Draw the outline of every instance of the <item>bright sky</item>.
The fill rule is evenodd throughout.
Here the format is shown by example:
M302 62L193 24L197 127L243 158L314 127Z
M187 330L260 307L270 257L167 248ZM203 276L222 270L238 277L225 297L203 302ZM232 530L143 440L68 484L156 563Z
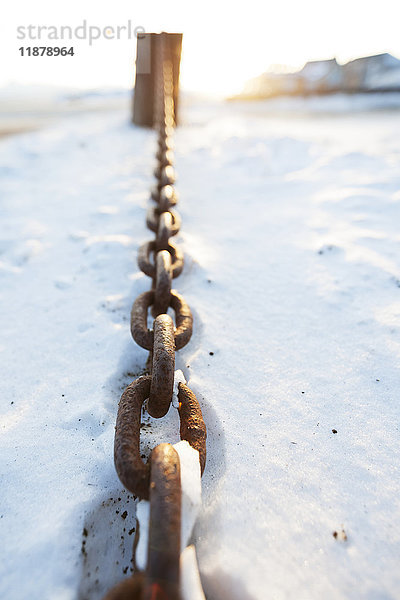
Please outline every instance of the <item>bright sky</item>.
M133 64L135 53L135 40L100 39L91 46L84 40L74 40L75 57L20 57L18 49L22 46L47 45L73 45L68 40L64 44L54 40L17 40L17 27L30 25L55 26L68 25L74 28L87 21L87 26L107 27L125 26L130 19L132 27L143 26L146 31L179 31L184 33L181 83L187 89L206 92L227 94L239 91L246 80L263 72L272 64L287 64L299 68L306 60L335 57L342 62L358 56L388 51L400 57L400 0L338 0L331 2L316 0L277 0L273 2L249 0L242 2L210 0L195 2L188 0L114 0L108 3L97 0L70 0L64 3L47 0L19 0L8 3L1 22L0 47L2 62L0 73L0 85L13 81L19 83L42 83L66 86L95 87L107 85L129 87L133 81Z

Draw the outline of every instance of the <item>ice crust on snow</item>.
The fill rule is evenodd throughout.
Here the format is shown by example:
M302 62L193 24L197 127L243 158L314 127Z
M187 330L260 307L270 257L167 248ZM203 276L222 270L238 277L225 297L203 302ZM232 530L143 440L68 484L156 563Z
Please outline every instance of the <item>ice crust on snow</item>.
M398 558L400 554L399 434L400 294L399 234L400 210L400 114L393 109L375 111L373 97L316 102L242 104L202 103L182 107L182 124L176 133L176 165L183 226L177 240L185 254L185 269L173 283L194 311L194 334L189 344L177 353L176 364L199 399L207 426L207 465L202 480L203 503L193 534L204 591L209 600L265 600L267 595L278 600L397 598L400 593ZM148 354L132 342L128 326L132 301L151 284L135 265L138 246L151 237L145 225L156 143L154 133L129 126L126 112L72 116L48 129L0 140L2 224L0 251L2 357L0 462L3 476L0 528L2 543L0 597L12 599L100 600L108 589L130 573L137 502L121 486L113 466L113 440L118 398L125 386L142 373ZM165 419L156 421L144 414L140 440L145 457L158 442L179 442L179 419L173 407Z
M180 565L181 573L180 571L181 580L180 584L181 590L182 600L206 600L201 586L201 582L198 570L196 554L194 545L191 545L184 549L181 555Z
M181 552L185 549L189 542L200 507L201 503L201 482L199 456L198 451L193 449L186 440L173 445L178 453L180 461L181 473L182 504L181 507ZM140 500L137 506L137 519L140 524L140 535L136 551L136 564L140 570L144 570L146 565L147 557L148 535L148 527L150 508L150 503L145 500ZM188 568L192 568L190 559L188 562Z
M187 383L183 373L181 369L175 371L174 380L173 394L172 403L175 408L178 408L179 404L178 393L179 395L179 384L181 383L185 384Z

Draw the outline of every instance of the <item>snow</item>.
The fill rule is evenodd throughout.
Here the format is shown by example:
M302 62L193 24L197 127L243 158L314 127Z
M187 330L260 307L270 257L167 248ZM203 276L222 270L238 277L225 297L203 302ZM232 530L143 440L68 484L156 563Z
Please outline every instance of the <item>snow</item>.
M199 456L198 451L193 449L187 441L179 441L174 447L179 456L181 475L181 551L183 552L189 544L195 522L197 518L201 504L201 480ZM150 514L150 501L142 500L137 503L136 517L140 525L140 535L135 556L137 567L141 570L145 570L147 558L148 540L148 526Z
M180 560L180 581L182 600L205 600L204 592L202 588L201 581L198 571L196 554L194 546L190 545L182 552Z
M186 384L187 382L182 371L180 370L176 370L178 371L175 371L174 379L173 392L172 401L172 405L176 408L180 407L179 406L179 400L178 396L179 392L179 384L181 383Z
M195 319L193 340L177 354L177 365L199 399L208 428L206 471L203 477L203 505L193 534L203 587L208 599L391 599L400 596L398 561L400 550L399 438L400 278L399 249L400 175L400 113L379 100L353 97L344 104L334 98L317 102L183 105L183 123L176 135L176 160L183 227L177 239L185 254L185 270L173 283L191 306ZM154 165L154 132L131 127L123 110L72 116L40 131L4 139L0 142L2 222L0 269L2 306L1 470L3 477L0 523L2 544L0 597L18 599L96 600L130 572L136 504L118 481L113 464L113 438L118 399L125 386L143 371L147 354L130 339L129 312L135 296L149 288L149 280L136 267L137 246L151 237L144 224ZM179 442L179 425L174 407L158 422L145 415L142 439L144 454L160 441Z

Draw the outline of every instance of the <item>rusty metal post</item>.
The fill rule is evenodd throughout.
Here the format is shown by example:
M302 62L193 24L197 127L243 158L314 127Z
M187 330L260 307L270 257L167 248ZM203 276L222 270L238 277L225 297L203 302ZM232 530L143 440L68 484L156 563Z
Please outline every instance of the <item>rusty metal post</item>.
M178 120L179 88L179 76L182 41L182 33L163 33L158 34L152 33L139 33L137 37L137 46L136 69L135 85L133 101L133 123L142 126L153 127L155 123L154 107L155 103L156 79L157 70L161 67L157 63L161 54L158 50L159 45L163 43L166 56L172 62L173 78L174 118L176 124Z

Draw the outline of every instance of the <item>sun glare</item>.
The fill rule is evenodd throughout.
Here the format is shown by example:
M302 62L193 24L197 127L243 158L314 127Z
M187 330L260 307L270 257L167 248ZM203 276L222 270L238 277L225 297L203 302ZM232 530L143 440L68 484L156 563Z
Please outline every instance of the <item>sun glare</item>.
M183 31L183 50L181 76L182 88L212 94L230 94L239 92L247 80L268 70L270 65L279 65L280 70L300 68L306 61L336 57L340 62L373 53L388 52L400 55L400 39L397 32L400 10L397 0L383 0L379 3L337 0L327 13L326 5L316 0L305 0L301 3L290 0L283 0L273 5L251 0L240 6L230 2L205 0L196 12L189 3L179 0L167 5L159 0L141 4L122 0L111 6L98 4L90 0L83 5L76 0L71 0L66 7L57 8L48 0L39 0L33 5L26 0L8 7L7 22L0 43L3 56L7 56L0 75L0 86L12 81L22 83L40 83L63 86L97 87L108 86L130 87L133 81L135 49L135 39L99 39L89 45L87 40L74 40L75 56L70 59L54 59L43 57L38 60L19 56L18 49L21 44L16 35L17 27L29 23L67 25L79 25L84 19L110 33L109 26L124 25L129 18L135 26L141 26L147 31Z

